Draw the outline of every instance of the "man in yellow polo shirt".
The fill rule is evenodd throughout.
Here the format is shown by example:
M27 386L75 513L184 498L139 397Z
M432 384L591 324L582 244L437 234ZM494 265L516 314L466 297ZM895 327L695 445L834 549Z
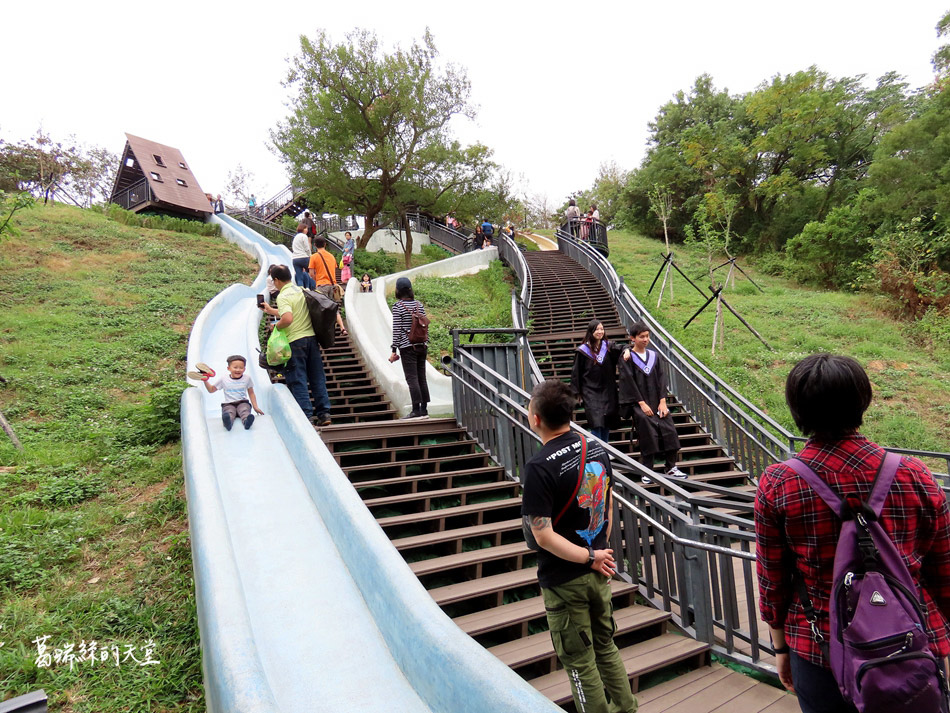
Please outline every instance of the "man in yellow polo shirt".
M271 276L275 286L279 290L276 309L267 304L261 305L263 312L280 317L275 327L285 330L291 349L291 357L284 371L287 386L307 417L320 426L330 425L330 402L327 388L321 351L312 326L303 291L293 283L289 268L281 265L272 268ZM309 391L314 395L312 404Z

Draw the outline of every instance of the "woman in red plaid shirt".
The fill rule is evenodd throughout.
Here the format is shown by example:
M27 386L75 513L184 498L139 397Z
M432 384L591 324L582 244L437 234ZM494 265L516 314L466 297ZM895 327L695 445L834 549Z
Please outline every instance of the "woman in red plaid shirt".
M784 686L797 693L803 713L854 711L844 700L812 634L796 591L795 577L803 578L826 640L829 636L829 604L834 558L842 522L799 475L783 464L770 465L760 477L755 506L760 614L771 630L779 676ZM795 423L810 438L798 456L843 498L865 501L886 451L857 432L871 399L871 384L861 365L849 357L821 354L802 359L789 373L785 396ZM919 587L926 610L931 648L938 657L950 655L950 510L943 492L926 466L915 458L904 456L884 505L879 521L900 552Z

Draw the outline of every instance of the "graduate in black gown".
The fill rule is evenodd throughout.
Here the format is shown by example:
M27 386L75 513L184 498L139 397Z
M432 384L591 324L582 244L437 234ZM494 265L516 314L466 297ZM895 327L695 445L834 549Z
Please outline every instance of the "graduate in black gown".
M571 378L571 386L583 401L589 431L604 442L608 441L610 428L619 426L618 396L616 370L622 347L614 345L604 338L605 331L601 322L595 319L589 323L583 342L576 349Z
M652 472L656 453L662 453L665 460L664 469L666 475L677 478L686 478L687 474L676 467L680 444L676 429L666 404L669 385L657 351L648 348L650 341L649 327L641 321L629 326L630 348L624 350L619 363L619 398L621 413L631 416L637 434L642 464ZM641 480L645 483L653 482L648 476L643 476Z

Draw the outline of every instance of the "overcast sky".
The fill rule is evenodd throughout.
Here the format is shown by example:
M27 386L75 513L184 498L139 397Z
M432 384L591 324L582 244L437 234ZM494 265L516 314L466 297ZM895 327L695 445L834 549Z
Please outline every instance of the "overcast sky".
M915 88L932 81L931 55L939 44L934 28L950 0L781 2L735 0L650 2L454 2L450 1L234 2L51 2L37 4L17 1L4 7L0 61L3 71L0 137L10 141L30 136L40 124L56 139L73 133L82 140L121 153L127 132L180 148L205 192L222 192L229 172L239 163L257 176L252 188L263 200L288 183L279 160L268 148L269 132L286 113L287 94L281 85L289 58L299 49L299 36L325 27L336 40L356 26L375 30L384 44L408 44L430 27L442 58L467 68L478 120L457 122L456 133L464 142L481 141L493 149L497 161L525 180L524 190L560 202L569 192L590 186L601 163L612 160L629 170L642 160L648 124L662 104L704 72L732 93L746 92L777 73L790 73L813 64L835 77L865 74L871 80L890 70L902 73Z

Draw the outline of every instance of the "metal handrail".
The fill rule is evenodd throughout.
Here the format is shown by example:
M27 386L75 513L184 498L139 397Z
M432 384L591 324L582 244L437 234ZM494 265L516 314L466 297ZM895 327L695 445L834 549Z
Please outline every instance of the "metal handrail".
M606 258L594 249L558 230L556 234L560 250L574 259L591 272L612 297L622 319L629 321L644 321L651 328L651 343L667 360L670 366L670 388L716 439L748 473L760 472L769 464L787 459L794 453L793 435L758 409L687 350L660 324L632 294ZM734 442L728 437L734 426L742 431L731 435L748 437ZM719 414L727 415L729 423L718 423ZM676 382L685 379L682 390ZM684 393L691 388L693 393Z
M295 234L280 227L275 223L264 220L245 211L228 213L233 217L272 241L290 248ZM327 247L331 252L342 253L343 249L343 244L327 232L326 225L322 230L318 230L318 234L322 234L327 241Z
M560 250L586 267L612 296L622 317L632 321L641 319L651 327L651 342L669 361L672 370L686 376L695 388L700 389L717 412L724 413L740 432L738 443L729 438L721 438L730 428L710 429L714 436L734 456L746 450L744 458L739 461L751 474L762 471L766 465L784 460L792 456L807 439L793 434L749 401L690 352L667 331L632 293L610 263L600 252L573 238L559 229L556 233ZM950 453L891 447L884 447L890 452L941 461L946 464L947 473L933 472L950 498ZM758 457L747 451L752 441L761 452ZM715 418L709 418L703 423L708 427L717 425ZM671 388L678 398L683 398L671 382ZM754 467L744 465L747 459ZM762 458L767 453L768 459Z
M430 241L442 247L452 253L459 254L472 251L474 245L473 240L454 228L433 222L428 223Z
M528 342L529 310L533 293L533 279L523 252L512 238L502 233L499 237L497 243L500 258L515 274L521 285L520 293L512 289L512 304L511 309L513 326L525 331L516 338L525 350L527 362L534 382L538 383L545 380Z
M774 676L775 668L760 661L763 653L774 652L768 639L760 639L753 589L755 535L748 520L711 512L706 522L701 519L702 511L682 512L683 504L647 490L624 473L638 474L647 470L629 456L605 443L614 471L611 545L615 552L620 579L638 585L640 594L654 606L670 613L674 622L691 636L710 645L715 653ZM505 468L510 478L520 481L525 462L538 451L540 439L530 430L525 405L529 395L504 376L475 357L458 337L467 330L453 330L454 354L446 366L452 378L456 418L472 437ZM687 495L678 483L668 483L676 499ZM571 422L571 429L593 438L588 432ZM510 343L493 348L521 349ZM739 614L742 606L747 616L744 625ZM737 586L736 573L742 578Z
M559 226L558 230L573 238L588 244L605 253L609 253L609 249L606 225L596 219L588 221L582 217L568 219Z

